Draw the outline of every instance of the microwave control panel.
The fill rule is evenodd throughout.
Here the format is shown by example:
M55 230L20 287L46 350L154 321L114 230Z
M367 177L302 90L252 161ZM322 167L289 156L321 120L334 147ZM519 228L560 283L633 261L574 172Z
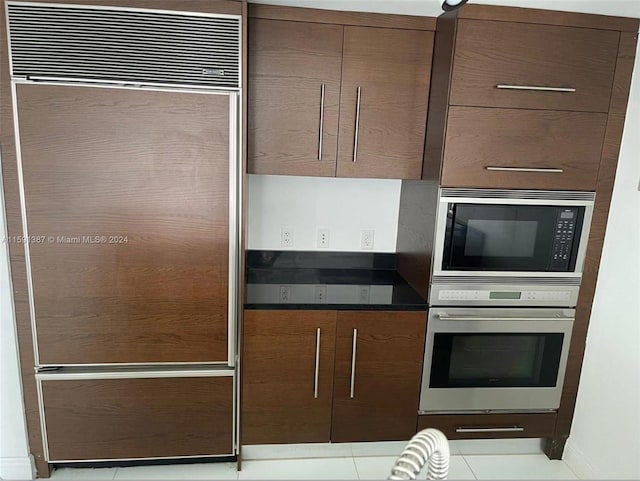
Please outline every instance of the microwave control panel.
M570 265L573 242L576 230L577 209L573 208L558 208L557 221L555 225L555 231L552 250L551 271L567 271Z
M477 290L441 290L438 294L439 301L460 301L464 300L473 301L491 301L507 300L514 301L569 301L571 296L571 291L499 291Z

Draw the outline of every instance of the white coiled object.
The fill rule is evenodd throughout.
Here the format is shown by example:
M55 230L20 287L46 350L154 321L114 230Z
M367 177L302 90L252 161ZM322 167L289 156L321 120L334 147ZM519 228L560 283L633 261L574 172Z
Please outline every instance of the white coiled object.
M420 473L425 464L428 464L427 473L427 479L434 480L440 480L447 479L449 467L449 446L447 438L441 431L431 428L423 430L415 435L410 441L396 462L388 479L391 480L415 480Z

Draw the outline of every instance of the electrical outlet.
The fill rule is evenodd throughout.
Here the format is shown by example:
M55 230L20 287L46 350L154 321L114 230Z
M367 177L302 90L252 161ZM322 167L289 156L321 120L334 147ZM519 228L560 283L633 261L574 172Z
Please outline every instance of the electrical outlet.
M329 246L330 233L329 229L318 229L317 232L317 247L322 248L328 248Z
M284 303L286 303L290 302L291 298L291 290L290 286L280 286L280 301Z
M284 247L293 247L294 243L294 234L293 229L284 227L281 230L281 246Z
M364 304L368 304L370 300L370 286L359 286L358 297L358 302Z
M361 249L369 250L373 249L374 243L374 230L362 230L361 233Z
M327 301L327 286L323 285L319 285L315 286L314 294L314 298L316 302L321 303L326 303Z

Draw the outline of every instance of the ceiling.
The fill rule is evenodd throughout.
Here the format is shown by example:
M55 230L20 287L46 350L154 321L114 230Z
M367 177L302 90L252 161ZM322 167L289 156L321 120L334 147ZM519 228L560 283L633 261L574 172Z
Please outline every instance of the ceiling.
M404 14L413 15L436 16L441 15L441 0L249 0L250 3L260 3L314 8ZM468 0L472 3L557 10L576 12L640 18L640 0Z

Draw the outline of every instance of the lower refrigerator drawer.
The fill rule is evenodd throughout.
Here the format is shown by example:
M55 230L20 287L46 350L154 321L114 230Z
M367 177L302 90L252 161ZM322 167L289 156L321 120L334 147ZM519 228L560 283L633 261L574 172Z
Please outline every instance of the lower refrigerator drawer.
M234 380L232 371L183 373L175 372L155 372L151 374L142 371L137 373L104 373L89 379L90 374L53 374L37 375L40 393L46 453L50 462L96 461L221 456L234 455Z

